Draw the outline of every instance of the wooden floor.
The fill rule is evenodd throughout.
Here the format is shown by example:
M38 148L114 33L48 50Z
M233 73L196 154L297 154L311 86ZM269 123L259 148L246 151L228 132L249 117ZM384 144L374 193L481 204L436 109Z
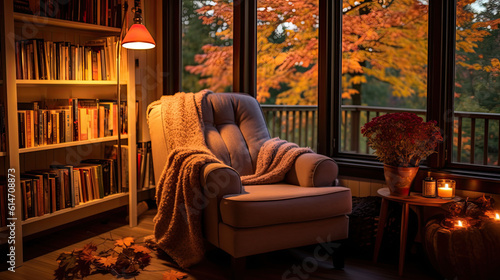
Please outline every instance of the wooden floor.
M426 261L424 256L407 257L404 277L398 277L397 272L397 258L384 258L377 264L372 263L369 257L349 256L346 261L346 268L342 270L334 270L331 261L319 261L313 258L313 253L316 245L289 250L285 250L253 256L247 259L247 266L244 279L257 279L261 280L270 279L336 279L340 280L385 279L441 279ZM153 218L157 210L150 210L141 216L137 227L131 229L127 224L123 213L115 214L109 218L107 222L88 222L69 228L29 241L25 243L25 260L24 265L16 269L15 273L4 270L0 272L0 280L15 280L19 279L34 280L54 279L53 272L57 268L56 257L63 252L67 252L91 242L98 243L102 242L102 238L118 238L132 236L139 242L146 236L151 235L153 230ZM193 267L189 271L185 271L188 275L187 279L213 280L222 279L230 279L230 259L225 253L212 247L207 251L207 256L203 262ZM152 253L154 257L150 265L136 277L130 279L147 280L162 279L163 272L170 270L180 270L166 257ZM96 274L84 279L116 279L111 275Z

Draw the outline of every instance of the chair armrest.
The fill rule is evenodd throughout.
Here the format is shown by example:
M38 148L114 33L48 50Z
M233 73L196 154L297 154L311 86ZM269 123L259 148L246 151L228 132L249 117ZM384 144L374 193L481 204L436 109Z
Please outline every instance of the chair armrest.
M201 183L205 196L212 198L216 196L219 203L223 196L230 194L238 194L242 192L242 185L241 181L240 176L237 171L230 167L224 164L218 163L210 163L203 166L201 173Z
M222 220L220 212L220 204L223 196L230 194L237 194L242 193L242 186L240 177L237 171L226 165L219 163L210 163L203 166L200 175L200 180L203 191L204 200L203 209L203 213L204 235L208 241L218 247L219 247L219 224Z
M285 181L288 183L305 187L329 186L336 185L338 171L338 167L334 160L326 156L314 153L306 153L299 156L296 160L290 171L286 174Z

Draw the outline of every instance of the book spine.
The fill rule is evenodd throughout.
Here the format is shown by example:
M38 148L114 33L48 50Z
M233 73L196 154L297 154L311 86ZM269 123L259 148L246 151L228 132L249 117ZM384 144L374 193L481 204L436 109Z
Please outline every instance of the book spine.
M31 110L27 110L26 112L25 110L25 120L26 118L25 127L26 127L25 134L25 144L27 148L33 147L32 144L32 117L32 112Z
M71 109L67 109L65 110L64 111L64 122L65 132L64 134L65 138L65 142L70 142L73 140L72 133L72 126L71 113Z
M58 112L58 143L62 143L66 142L65 139L65 114L64 110L62 110Z
M34 146L38 146L40 145L39 140L39 129L40 125L39 114L39 107L38 102L33 102L33 106L34 110L33 109L34 128Z
M18 112L18 125L19 143L19 148L25 148L25 113L23 112Z

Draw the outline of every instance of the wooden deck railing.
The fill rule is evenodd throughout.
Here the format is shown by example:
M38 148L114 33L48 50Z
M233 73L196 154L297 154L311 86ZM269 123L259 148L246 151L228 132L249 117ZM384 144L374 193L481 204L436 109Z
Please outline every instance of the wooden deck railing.
M454 162L462 162L483 165L495 165L500 166L500 142L499 138L500 122L500 114L486 113L455 112L452 158ZM271 137L278 137L317 150L317 106L262 105L261 104ZM341 152L371 154L372 152L361 133L361 127L373 118L384 114L398 112L413 112L426 120L426 111L421 109L404 109L384 107L349 105L342 105L341 139Z

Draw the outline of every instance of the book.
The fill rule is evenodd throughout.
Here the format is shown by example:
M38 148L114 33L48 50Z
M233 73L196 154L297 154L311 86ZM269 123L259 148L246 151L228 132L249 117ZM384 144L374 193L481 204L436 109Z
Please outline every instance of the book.
M99 166L98 174L100 183L99 188L101 198L102 197L109 196L112 192L112 182L113 178L111 173L112 171L111 161L110 160L102 159L86 159L88 160L83 160L82 163L93 164L95 164Z
M115 36L105 38L86 42L82 45L69 42L54 42L39 38L35 38L27 40L19 40L15 41L16 79L51 80L111 80L116 79L116 51L114 50L118 41ZM124 74L128 71L124 62L121 69ZM126 53L124 53L122 58L126 61Z
M121 185L118 185L118 192L126 192L128 191L129 183L128 178L129 180L128 161L128 146L125 145L121 145L121 160L122 158L121 166L122 170L121 175ZM110 159L117 160L117 149L118 149L117 145L112 145L114 146L105 146L105 157ZM119 172L117 171L116 175Z
M62 170L63 177L64 179L63 184L64 182L64 188L65 206L68 207L73 207L76 205L75 202L75 198L73 174L73 166L69 165L50 165L50 169L51 168L55 170Z

